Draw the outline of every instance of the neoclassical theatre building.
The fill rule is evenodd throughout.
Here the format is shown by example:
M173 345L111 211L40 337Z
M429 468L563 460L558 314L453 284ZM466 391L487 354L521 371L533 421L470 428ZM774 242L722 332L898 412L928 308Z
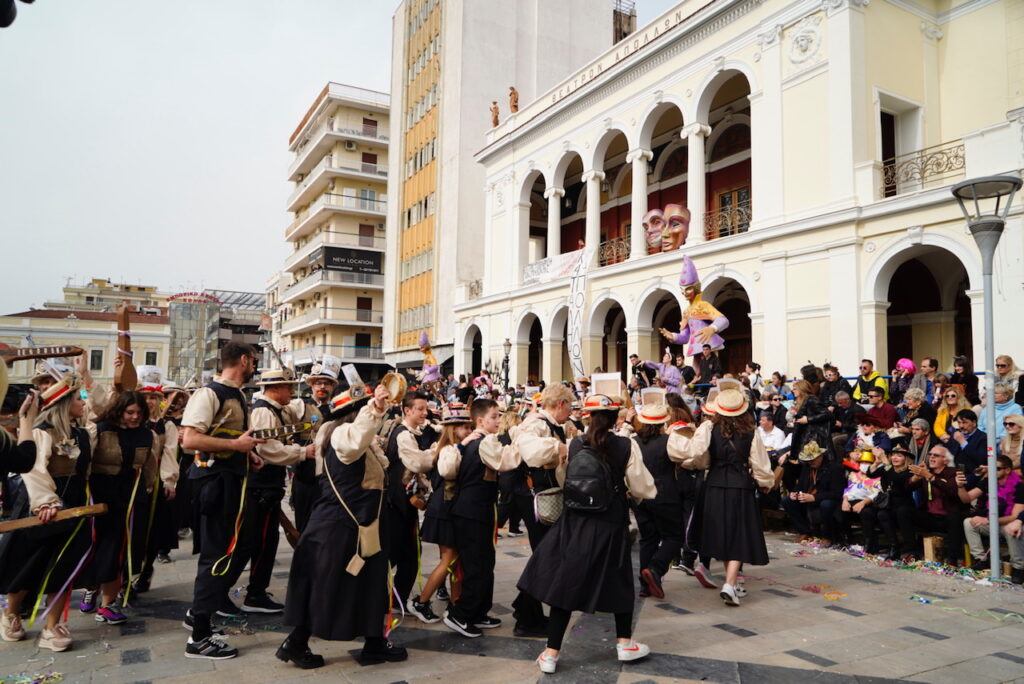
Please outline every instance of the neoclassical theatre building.
M730 319L722 355L726 370L738 371L752 358L766 371L794 371L809 360L835 362L850 376L861 358L870 356L884 373L898 357L936 356L945 370L956 353L971 355L980 369L984 351L981 258L949 188L965 178L995 174L1020 175L1024 158L1024 3L1018 0L684 0L491 129L475 158L486 169L483 279L461 285L455 294L455 372L500 366L509 339L512 380L572 378L567 349L569 270L586 253L586 299L580 319L584 369L623 370L630 352L657 359L665 349L658 328L677 330L685 302L677 285L683 253L694 259L707 300ZM996 350L1024 360L1024 241L1022 227L1023 198L1018 196L997 254L995 277ZM641 223L645 211L680 204L691 212L688 239L678 251L649 250Z

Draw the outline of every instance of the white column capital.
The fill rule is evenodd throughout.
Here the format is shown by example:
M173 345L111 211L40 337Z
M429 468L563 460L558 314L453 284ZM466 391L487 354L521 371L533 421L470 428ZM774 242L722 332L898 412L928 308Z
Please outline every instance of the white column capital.
M565 189L561 187L557 187L553 186L548 188L544 191L544 197L549 200L552 196L559 198L564 197L565 193Z
M687 139L693 136L698 136L705 137L711 133L711 128L707 123L693 122L683 127L680 132L680 137L683 139Z
M870 4L870 0L822 0L821 8L827 11L828 17L836 13L848 9L855 9L861 11Z
M653 159L653 151L641 148L635 148L628 153L626 157L626 163L632 163L639 159L648 160Z
M604 172L600 170L593 169L583 173L581 178L584 182L588 182L592 180L595 180L599 182L604 181L606 176Z

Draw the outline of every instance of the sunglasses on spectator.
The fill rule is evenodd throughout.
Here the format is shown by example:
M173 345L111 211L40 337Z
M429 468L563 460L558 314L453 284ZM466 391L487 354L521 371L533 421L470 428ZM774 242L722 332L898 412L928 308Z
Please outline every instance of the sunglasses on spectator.
M867 366L860 366L860 370L864 371L869 370L869 367Z
M770 401L775 402L781 401L781 398L777 397L773 397Z
M936 452L929 452L928 455L930 456L941 457L945 458L945 454Z
M999 466L995 469L998 471L1003 471L1011 469L1003 466Z
M958 398L958 395L954 393L950 393L945 395L945 398Z
M1010 422L1004 422L1002 423L1003 427L1008 428L1016 426L1016 423Z
M997 363L994 365L998 368L1003 368L1008 367L1008 364L1002 363Z

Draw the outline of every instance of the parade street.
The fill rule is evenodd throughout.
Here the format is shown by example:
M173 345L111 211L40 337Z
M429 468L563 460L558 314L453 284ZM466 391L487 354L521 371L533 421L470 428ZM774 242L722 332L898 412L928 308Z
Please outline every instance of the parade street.
M862 682L901 679L926 682L1024 682L1024 591L1012 585L984 586L959 578L883 567L836 550L821 550L795 544L795 536L771 532L767 539L771 562L747 574L748 594L739 608L725 606L716 591L705 589L681 571L673 570L665 577L666 599L638 599L635 634L653 650L650 657L634 664L616 662L612 616L575 614L557 675L538 674L534 660L543 647L543 640L513 638L510 610L515 584L530 552L526 537L498 539L494 613L504 623L479 639L464 639L441 624L425 625L408 616L391 637L411 651L407 662L361 667L352 657L362 644L312 640L313 649L325 656L327 666L307 673L275 659L274 652L286 632L277 615L226 623L230 644L240 650L239 658L228 661L188 660L181 657L188 634L180 620L190 604L195 558L182 549L172 552L173 564L159 567L151 590L128 611L131 620L120 626L99 625L73 607L69 620L77 638L72 650L62 653L39 652L31 639L0 649L0 679L60 672L66 682L253 682L330 681L373 682L643 682L696 681L721 682ZM283 543L270 589L283 600L292 550ZM433 547L424 545L424 566L433 565Z

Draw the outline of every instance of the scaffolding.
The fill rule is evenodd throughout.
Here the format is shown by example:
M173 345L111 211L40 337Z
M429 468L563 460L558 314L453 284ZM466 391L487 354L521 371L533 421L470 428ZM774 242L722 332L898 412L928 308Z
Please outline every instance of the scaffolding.
M190 382L202 383L204 379L204 361L207 355L208 330L211 325L216 326L219 318L222 301L215 296L204 292L188 292L174 295L168 298L168 310L171 330L170 355L167 372L168 380L186 384Z

